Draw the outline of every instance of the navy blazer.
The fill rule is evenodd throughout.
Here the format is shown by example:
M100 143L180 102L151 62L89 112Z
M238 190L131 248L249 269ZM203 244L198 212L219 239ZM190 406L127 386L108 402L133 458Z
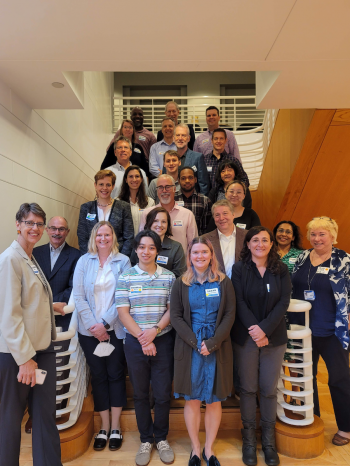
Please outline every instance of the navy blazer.
M53 297L53 302L65 302L68 304L73 285L73 276L76 264L81 255L79 250L70 246L66 243L59 256L52 271L51 270L50 247L49 248L50 243L34 248L33 254L44 274L51 288ZM71 314L67 314L66 316L55 316L56 326L62 326L64 330L68 329L71 316Z

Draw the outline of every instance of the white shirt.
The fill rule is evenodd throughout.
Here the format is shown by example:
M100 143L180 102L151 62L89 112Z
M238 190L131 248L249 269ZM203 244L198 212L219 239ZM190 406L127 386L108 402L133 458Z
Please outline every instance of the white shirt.
M101 321L104 314L112 305L114 301L115 297L116 283L115 277L111 268L110 263L112 257L110 255L105 262L103 267L99 266L99 268L95 283L94 290L95 308L96 312L95 316L97 321Z
M58 258L66 243L64 242L62 245L57 248L54 248L50 242L50 255L51 267L51 271L52 271Z
M111 208L113 204L112 203L109 207L108 205L108 210L107 208L105 213L102 208L100 208L97 204L98 217L98 221L108 221L109 219Z
M133 221L135 237L137 233L138 233L141 219L142 211L143 213L144 209L140 209L138 204L137 201L134 205L130 198L130 204ZM150 207L155 206L155 202L152 198L148 197L148 203L146 207L146 208Z
M121 188L125 171L125 168L122 166L117 162L117 163L107 168L106 169L106 170L110 170L114 172L116 176L116 179L115 186L111 194L112 199L113 198L117 198L119 195ZM143 169L140 169L142 173L145 190L146 194L147 192L148 185L147 182L147 178L145 173Z
M226 275L230 278L232 273L232 268L235 262L235 258L236 236L236 231L235 227L233 232L230 236L226 236L218 230L220 245L224 262L225 270Z

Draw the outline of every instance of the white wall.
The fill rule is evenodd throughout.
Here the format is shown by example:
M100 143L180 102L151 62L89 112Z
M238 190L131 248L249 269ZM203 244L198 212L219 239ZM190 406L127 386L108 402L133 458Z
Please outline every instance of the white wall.
M84 72L84 110L34 110L30 108L6 86L0 80L0 197L2 201L1 213L2 221L0 240L0 253L16 238L15 214L22 202L37 202L44 210L49 218L55 215L61 215L68 219L70 231L67 241L73 246L77 246L76 230L80 205L85 202L94 198L93 176L98 170L111 136L112 121L111 101L113 93L113 73ZM47 236L45 232L39 245L47 242Z

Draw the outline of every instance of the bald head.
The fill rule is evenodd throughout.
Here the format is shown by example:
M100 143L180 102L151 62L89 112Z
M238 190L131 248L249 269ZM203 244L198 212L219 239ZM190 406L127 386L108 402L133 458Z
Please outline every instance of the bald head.
M175 182L171 175L163 174L158 177L157 182L157 191L158 197L162 206L166 208L167 205L172 208L175 203L174 199L175 195Z
M46 230L49 236L50 240L50 244L56 249L64 243L69 232L68 224L67 220L63 217L57 216L53 216L49 221Z

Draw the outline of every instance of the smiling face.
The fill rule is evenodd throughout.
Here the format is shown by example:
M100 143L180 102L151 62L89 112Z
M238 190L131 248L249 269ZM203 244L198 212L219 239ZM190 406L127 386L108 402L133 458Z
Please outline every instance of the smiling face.
M218 110L213 109L212 110L208 110L206 113L206 120L208 127L209 131L213 131L213 130L218 128L219 126L220 117L217 111Z
M135 107L132 111L131 115L131 119L133 122L136 129L142 129L143 125L144 117L143 111L141 108L137 107Z
M226 133L224 132L219 131L215 133L213 133L212 140L213 146L216 151L221 154L224 151L226 142Z
M182 191L186 193L189 193L194 190L197 179L191 169L185 169L181 171L179 182L182 190Z
M174 203L175 192L175 188L174 181L172 178L168 177L161 177L163 178L157 180L157 194L161 204L167 205L173 203Z
M269 233L266 231L261 231L260 233L252 237L250 241L247 244L247 245L251 252L252 256L252 260L255 262L258 260L267 259L269 253L274 243L271 241Z
M155 263L155 260L157 255L157 251L156 247L152 238L148 237L142 237L140 241L139 245L136 250L137 255L139 260L139 264L147 266L153 263Z
M118 163L124 167L128 165L130 162L130 158L132 154L132 149L131 151L130 146L126 141L120 140L117 144L115 149L115 153Z
M324 254L332 250L333 241L333 237L328 229L321 228L311 229L309 234L310 236L310 241L311 245L315 250L318 254Z
M206 244L197 243L193 245L190 254L190 261L195 269L197 273L201 274L205 272L209 266L212 258L212 254L209 248Z
M168 154L165 154L164 161L164 166L168 175L169 173L170 175L174 174L179 171L178 170L181 164L181 160L176 156Z
M112 185L112 177L108 176L104 178L99 180L94 184L97 196L98 199L103 200L109 200L112 192L114 188L114 185Z
M293 235L293 229L291 225L287 223L283 223L281 224L280 224L276 232L276 240L279 246L284 247L288 247L288 245L290 249L291 243L295 238Z
M162 131L164 138L172 140L174 132L175 125L173 121L171 120L164 120L162 123Z
M136 169L132 169L134 170L130 170L127 176L126 181L130 189L134 190L138 190L142 182L142 179L140 174L138 170Z
M167 216L165 212L159 212L156 216L151 226L151 230L158 234L161 239L162 243L164 239L164 237L168 227L168 223Z
M214 208L213 216L215 223L220 232L221 232L227 236L231 234L233 232L234 226L233 222L234 220L234 215L231 211L229 207L225 206L219 206Z
M103 225L98 229L95 240L97 249L99 253L103 251L110 252L112 248L113 242L113 235L111 229L108 225Z
M64 243L69 232L70 231L64 218L59 216L51 218L46 230L50 239L50 243L55 249L59 247Z
M229 186L225 194L226 199L234 206L236 207L242 205L242 203L245 197L244 190L242 186L238 183L234 183Z
M132 135L133 137L134 130L133 126L129 123L128 122L124 122L121 129L120 134L132 141Z
M190 136L186 128L178 127L175 128L174 137L174 142L178 150L179 149L183 149L187 147L188 143L190 140Z
M165 113L165 115L175 121L175 124L177 124L180 111L179 111L174 103L169 103L166 108Z
M17 230L21 232L18 235L18 242L22 245L33 247L41 238L43 234L45 227L43 218L34 214L31 211L26 218L23 218L21 222L16 222ZM32 222L42 224L38 229L38 225L29 226L24 222Z
M232 167L228 166L225 166L221 172L220 171L221 178L224 183L225 186L230 182L234 180L235 176L235 171Z

